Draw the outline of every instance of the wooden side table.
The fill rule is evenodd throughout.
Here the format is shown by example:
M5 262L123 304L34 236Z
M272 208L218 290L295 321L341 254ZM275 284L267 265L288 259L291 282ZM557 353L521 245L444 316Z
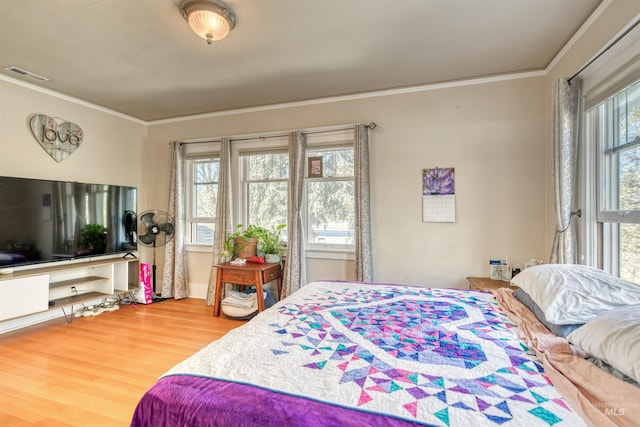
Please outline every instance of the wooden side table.
M518 289L518 287L510 285L510 282L500 280L496 280L485 277L467 277L469 284L470 290L481 291L485 291L496 290L500 288L506 287L514 290Z
M280 299L282 287L282 273L280 263L263 264L251 263L247 262L245 265L237 266L227 263L215 265L218 269L217 274L213 316L219 316L221 307L222 293L222 287L223 283L236 284L242 286L255 286L258 305L258 311L264 311L263 285L277 279L278 293L278 300Z

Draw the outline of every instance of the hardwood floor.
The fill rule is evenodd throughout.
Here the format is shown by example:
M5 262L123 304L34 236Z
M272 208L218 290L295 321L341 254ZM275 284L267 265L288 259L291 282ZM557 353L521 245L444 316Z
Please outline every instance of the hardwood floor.
M149 305L121 305L119 310L92 317L77 317L69 325L61 318L16 331L0 335L0 426L128 426L137 402L142 395L161 375L175 364L244 322L212 316L212 308L199 299L169 300Z

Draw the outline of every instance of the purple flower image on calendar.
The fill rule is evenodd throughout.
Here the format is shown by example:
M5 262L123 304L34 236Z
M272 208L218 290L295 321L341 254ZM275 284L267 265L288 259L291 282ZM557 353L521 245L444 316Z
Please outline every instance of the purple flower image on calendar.
M454 168L439 168L435 168L427 169L423 169L422 177L423 185L423 195L451 195L455 194L455 177Z

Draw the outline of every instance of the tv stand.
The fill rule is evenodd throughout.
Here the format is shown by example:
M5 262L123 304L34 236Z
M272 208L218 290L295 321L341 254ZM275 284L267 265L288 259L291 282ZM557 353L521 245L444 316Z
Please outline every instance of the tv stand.
M61 309L68 322L73 318L73 306L112 295L132 292L139 287L139 262L137 258L109 258L79 262L62 262L44 267L18 271L0 276L0 321L6 320L51 310ZM71 317L67 316L65 308L71 307Z

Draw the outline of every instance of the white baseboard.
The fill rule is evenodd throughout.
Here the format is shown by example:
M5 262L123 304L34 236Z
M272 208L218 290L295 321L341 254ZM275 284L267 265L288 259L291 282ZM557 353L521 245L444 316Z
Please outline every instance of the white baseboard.
M64 317L66 312L67 318L73 319L74 314L71 312L72 306L68 306L64 308L64 313L62 308L52 309L42 312L7 320L0 322L0 334L13 331L40 323ZM84 305L87 306L99 304L104 301L104 297L98 299L84 302ZM77 310L82 307L83 304L73 305L73 309ZM67 320L61 318L59 321L64 322Z
M57 310L52 310L27 316L6 320L0 323L0 334L16 330L61 317L63 317L63 313L61 309Z
M13 331L40 323L64 317L62 309L53 309L38 313L7 320L0 322L0 334L1 334ZM206 283L188 283L188 294L189 298L206 299L208 284ZM100 303L102 299L85 302L85 305L90 305ZM74 315L70 313L71 307L64 307L68 317ZM59 321L65 322L64 318Z
M188 298L206 299L208 287L208 283L188 283Z

